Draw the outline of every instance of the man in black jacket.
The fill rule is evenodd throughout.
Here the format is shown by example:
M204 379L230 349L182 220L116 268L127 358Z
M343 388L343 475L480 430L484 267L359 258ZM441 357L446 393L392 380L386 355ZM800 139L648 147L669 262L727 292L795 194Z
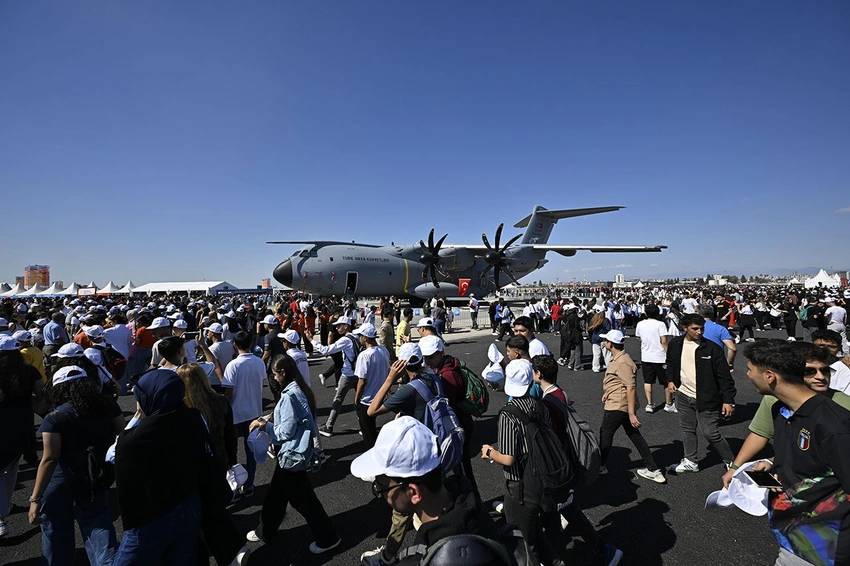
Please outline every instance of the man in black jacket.
M722 460L727 464L733 461L733 455L728 443L720 432L718 426L721 416L730 417L734 411L735 385L722 349L711 341L703 338L704 318L695 314L684 315L681 322L686 334L672 339L668 347L666 357L668 390L676 393L676 404L683 436L684 457L674 470L679 473L700 471L697 461L697 427L701 428L703 435L719 454Z

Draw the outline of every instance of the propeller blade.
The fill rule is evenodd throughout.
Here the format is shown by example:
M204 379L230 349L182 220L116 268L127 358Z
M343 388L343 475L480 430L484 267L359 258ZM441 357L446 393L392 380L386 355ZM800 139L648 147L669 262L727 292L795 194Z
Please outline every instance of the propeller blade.
M500 288L499 281L500 270L500 266L496 265L494 268L494 282L497 290Z
M507 266L503 266L502 268L504 271L516 285L520 285L519 281L517 279L512 272Z
M487 233L482 233L482 240L488 250L492 251L493 247L491 246L486 234Z
M428 241L428 245L429 249L433 250L434 246L434 228L432 228L429 233Z
M482 272L482 276L481 274L482 279L485 277L494 266L492 264L488 264Z
M500 251L504 251L509 248L512 244L522 236L522 234L518 234L508 241Z
M429 267L429 271L431 278L432 282L436 288L440 287L439 281L437 277L436 270L435 266L433 264Z
M499 245L502 232L504 227L504 223L500 223L496 231L495 238L495 248L499 250Z
M440 249L443 243L447 237L447 234L444 234L444 236L440 238L436 244L434 252L436 254Z
M423 241L421 239L419 243L423 252L426 254L430 253L430 251Z

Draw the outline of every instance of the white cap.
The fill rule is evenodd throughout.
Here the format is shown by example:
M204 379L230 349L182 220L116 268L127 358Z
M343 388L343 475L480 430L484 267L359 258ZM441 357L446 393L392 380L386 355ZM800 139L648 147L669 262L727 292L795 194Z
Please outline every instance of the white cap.
M270 325L276 325L278 324L278 320L272 315L266 315L263 319L261 323L263 324Z
M423 424L410 416L402 416L385 424L380 430L374 447L355 459L351 464L351 474L365 481L373 481L375 477L382 475L397 478L421 477L437 468L440 464L438 449L438 441L436 435Z
M235 313L232 309L222 315L229 318L236 318L236 311Z
M88 348L84 350L84 356L94 364L100 367L105 367L104 360L101 351L95 348Z
M85 378L87 375L85 371L78 366L73 365L71 366L67 366L59 369L53 374L52 383L55 386L62 383L79 380Z
M156 317L147 328L150 330L152 329L156 329L170 327L171 325L170 321L165 317Z
M300 334L296 330L290 329L282 333L278 333L277 337L282 339L294 345L299 344L301 340Z
M505 369L506 378L504 388L505 393L512 397L522 397L527 393L533 381L533 371L531 363L527 360L523 359L516 359L508 363Z
M353 332L354 335L362 335L368 338L375 338L377 335L377 331L374 325L370 323L364 323L355 330Z
M8 351L17 350L20 348L19 344L17 340L10 336L0 336L0 351Z
M334 326L344 324L349 325L352 323L351 322L349 318L345 316L340 316L333 324Z
M69 343L60 347L58 351L53 356L60 358L74 358L79 357L84 355L84 351L82 347L78 344L74 343Z
M93 339L97 339L102 338L104 334L104 330L102 326L98 325L94 325L92 326L88 326L83 329L86 336Z
M430 317L423 317L418 321L417 326L418 328L427 327L434 327L434 323L432 318Z
M623 344L624 340L624 334L619 330L613 329L615 330L609 330L609 332L602 334L600 334L600 338L611 342L615 344Z
M4 318L0 317L0 327L8 327L8 321Z
M214 322L204 329L215 334L222 334L223 332L223 327L220 323Z
M173 324L173 328L178 329L186 330L188 328L188 324L185 320L181 319L177 319Z
M416 343L410 342L406 342L401 345L398 355L399 359L406 360L407 364L411 365L419 363L424 359L420 348Z
M32 342L32 334L28 331L24 330L20 330L12 333L12 338L19 342Z
M423 356L429 356L435 353L444 351L444 344L442 339L433 335L429 335L420 339L419 343L419 347Z

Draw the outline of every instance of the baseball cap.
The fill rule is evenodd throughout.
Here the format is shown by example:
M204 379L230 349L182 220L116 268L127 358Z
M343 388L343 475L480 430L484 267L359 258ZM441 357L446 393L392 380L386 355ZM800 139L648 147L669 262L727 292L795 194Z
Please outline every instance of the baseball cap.
M19 342L32 342L32 336L31 332L25 330L21 330L13 333L12 338Z
M301 340L300 334L296 330L290 329L282 333L278 333L277 336L282 339L292 344L299 344Z
M354 329L353 334L366 336L368 338L375 338L377 335L377 331L374 325L370 323L364 323L355 330Z
M442 339L436 336L430 335L421 338L418 345L423 356L429 356L435 353L444 351L444 345Z
M350 325L352 323L351 322L349 318L344 316L340 316L333 324L334 326L342 324Z
M373 481L378 476L382 475L401 478L420 477L437 468L440 464L438 449L438 441L436 435L423 424L410 416L402 416L385 424L380 430L374 447L361 455L352 462L350 467L352 475L366 481Z
M504 390L506 394L512 397L522 397L527 393L533 381L533 372L531 363L527 360L523 359L517 359L508 363L505 369L505 381Z
M104 330L102 326L98 325L91 325L93 326L88 326L84 328L84 333L90 338L97 339L102 338L104 334Z
M172 326L176 329L180 329L184 330L188 328L188 324L185 320L181 319L177 319L179 320L175 320Z
M80 367L75 365L71 365L59 369L52 375L52 384L55 386L62 383L74 381L82 379L87 376L86 372Z
M68 343L59 348L59 350L53 356L60 358L74 358L79 357L84 355L84 351L82 347L78 344L74 343Z
M276 325L278 324L278 320L272 315L266 315L263 319L261 323L263 324L270 325Z
M615 344L623 344L624 340L624 334L619 330L610 330L608 333L600 334L600 338L611 342Z
M204 329L215 334L222 334L223 332L223 327L220 323L214 322Z
M146 328L151 329L156 329L169 327L171 324L169 320L165 317L160 316L153 319L152 323Z
M434 327L434 323L432 318L430 317L424 317L419 320L417 324L417 328L428 327Z
M7 351L18 350L20 347L18 341L14 338L10 336L0 336L0 351Z
M411 342L407 342L402 344L399 350L399 359L406 360L408 365L414 365L419 363L422 361L423 357L420 347L415 343Z

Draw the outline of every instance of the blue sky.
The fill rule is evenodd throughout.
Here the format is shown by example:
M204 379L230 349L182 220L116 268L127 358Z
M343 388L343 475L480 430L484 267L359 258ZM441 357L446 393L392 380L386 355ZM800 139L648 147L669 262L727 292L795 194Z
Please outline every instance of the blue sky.
M454 243L476 243L502 221L511 226L538 204L551 208L625 204L626 211L560 222L551 243L668 244L664 254L556 256L534 279L604 278L713 271L745 272L811 266L850 267L850 104L850 6L845 2L370 2L0 2L0 187L5 215L0 226L0 281L12 279L29 263L49 263L54 277L67 281L225 279L240 285L256 285L290 249L264 245L268 239L354 239L372 243L417 241L434 225Z

